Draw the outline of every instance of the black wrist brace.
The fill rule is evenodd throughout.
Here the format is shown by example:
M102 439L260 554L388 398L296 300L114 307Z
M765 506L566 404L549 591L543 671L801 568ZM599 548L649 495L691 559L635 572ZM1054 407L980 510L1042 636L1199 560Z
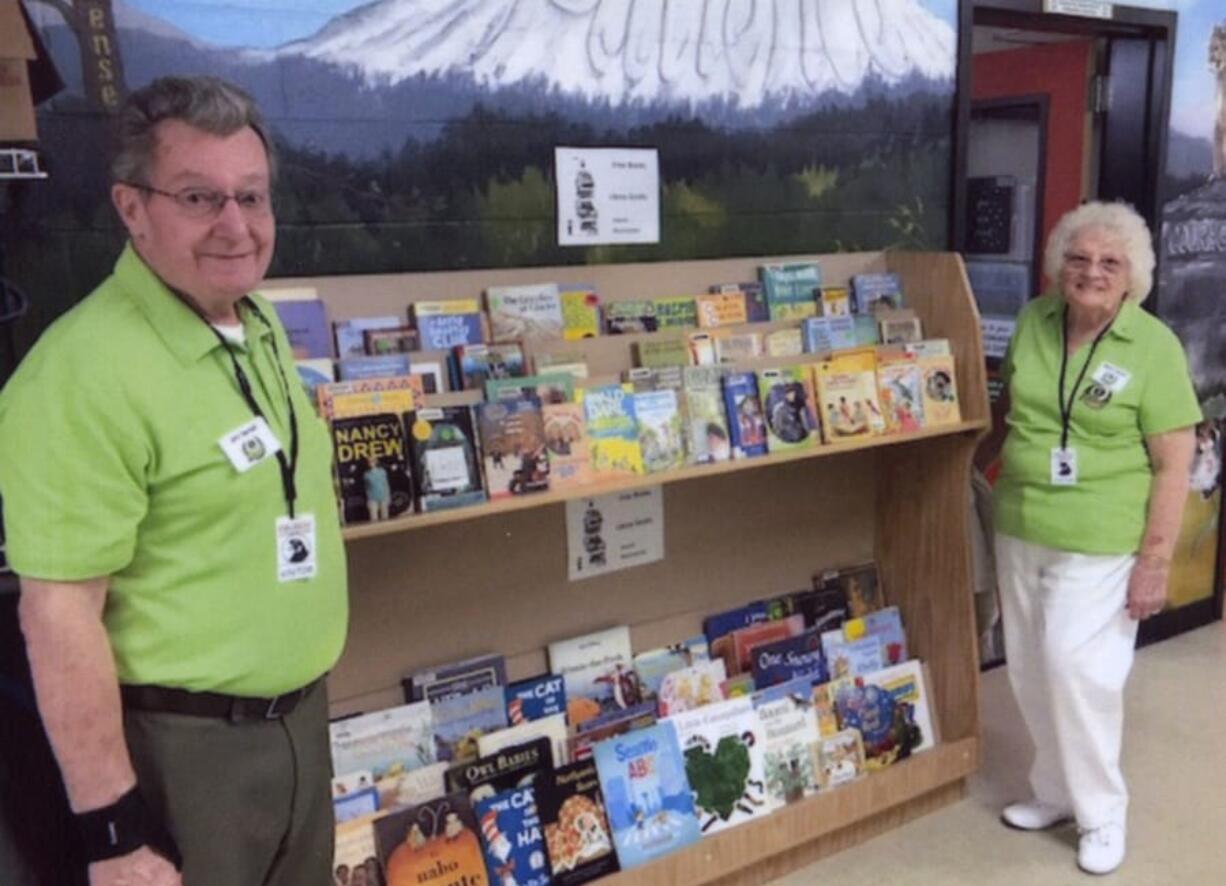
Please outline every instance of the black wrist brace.
M137 785L111 805L79 814L75 816L87 863L101 861L125 855L143 846L147 846L171 862L177 868L181 868L181 857L173 840L157 820L143 798Z

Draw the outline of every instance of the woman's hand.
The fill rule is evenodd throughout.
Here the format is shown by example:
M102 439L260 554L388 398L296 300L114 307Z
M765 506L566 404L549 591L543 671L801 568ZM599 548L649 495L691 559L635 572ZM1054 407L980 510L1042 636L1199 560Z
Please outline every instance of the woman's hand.
M1154 615L1161 611L1166 603L1170 561L1151 555L1139 555L1129 576L1127 591L1127 607L1130 617L1139 621Z

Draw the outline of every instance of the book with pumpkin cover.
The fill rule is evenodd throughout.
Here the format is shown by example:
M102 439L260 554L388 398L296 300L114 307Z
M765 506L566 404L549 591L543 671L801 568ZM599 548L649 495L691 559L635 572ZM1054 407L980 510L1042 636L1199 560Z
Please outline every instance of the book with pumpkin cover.
M764 817L777 807L776 798L766 790L763 726L750 697L740 697L716 702L669 718L675 729L685 761L686 776L691 788L702 834L708 836L728 828Z
M553 882L562 886L575 886L619 870L594 760L588 759L556 768L536 786L536 801L542 825Z
M376 844L388 886L420 886L424 883L487 884L488 880L476 819L466 794L462 790L425 803L389 813L374 822Z
M878 350L877 376L879 401L886 423L887 433L905 433L919 430L925 424L923 407L922 370L912 354L904 348L884 347Z
M565 341L572 341L597 337L601 329L600 301L597 293L593 287L570 284L559 287L563 321L562 336Z
M864 348L838 352L819 362L815 368L821 427L827 443L846 442L884 433L885 423L877 397L876 356L873 348Z
M417 492L417 510L424 513L481 502L485 499L479 455L480 450L471 407L462 405L420 408L410 418L410 441Z
M591 483L593 478L589 455L587 433L582 404L573 402L543 404L541 409L547 456L549 464L550 487L554 489L566 489Z
M486 302L489 315L492 338L497 342L551 340L562 338L564 322L562 305L557 283L539 283L534 284L491 286L486 289Z
M549 471L541 407L535 399L522 398L478 404L477 408L487 487L490 501L543 491L549 489Z
M814 410L814 393L811 369L807 366L787 366L761 370L758 374L759 393L765 415L768 445L771 452L811 448L820 442L820 432Z
M474 813L481 829L482 843L490 883L513 884L517 886L547 886L551 880L537 803L535 786L520 786L473 801Z

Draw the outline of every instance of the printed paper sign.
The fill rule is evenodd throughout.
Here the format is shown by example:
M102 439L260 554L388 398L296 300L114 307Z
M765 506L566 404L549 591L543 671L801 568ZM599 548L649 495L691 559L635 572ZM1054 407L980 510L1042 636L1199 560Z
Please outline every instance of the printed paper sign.
M1004 359L1009 341L1013 333L1016 322L1012 317L990 316L981 316L981 326L984 354L986 358Z
M568 573L572 581L662 560L664 555L662 491L659 486L567 501Z
M555 152L555 171L559 245L570 246L659 242L659 185L658 152L654 149L588 148L556 147Z

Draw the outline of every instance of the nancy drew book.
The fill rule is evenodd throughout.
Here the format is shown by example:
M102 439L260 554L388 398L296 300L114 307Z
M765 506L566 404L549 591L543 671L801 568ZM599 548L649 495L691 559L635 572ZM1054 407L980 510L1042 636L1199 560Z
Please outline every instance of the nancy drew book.
M819 442L820 435L814 411L814 395L810 369L806 366L793 366L774 369L763 369L758 376L759 392L765 415L769 451L781 451L810 447Z
M796 263L792 264L769 264L761 266L760 273L771 321L815 316L817 312L817 295L821 282L820 268L816 263Z
M416 301L410 308L419 337L420 347L425 350L450 350L459 345L481 343L484 339L482 317L479 302L475 299Z
M627 708L641 701L637 677L633 669L628 626L618 626L609 629L550 643L548 648L550 668L553 673L565 677L569 724L573 727L604 712Z
M676 391L669 389L662 389L634 394L634 407L638 428L639 443L644 467L647 473L677 469L685 466L685 452L682 421Z
M332 419L331 426L343 521L348 524L386 520L413 511L414 492L405 427L406 415L392 412Z
M724 377L723 382L724 401L728 417L732 456L737 459L767 454L766 427L755 374L751 372L734 372Z
M545 403L541 408L551 488L562 489L585 485L593 480L583 407L580 403Z
M467 886L485 886L489 883L476 820L466 795L460 791L422 804L393 812L374 822L376 843L386 878L386 886L421 886L425 884L463 884Z
M589 759L556 768L536 786L535 793L554 884L565 886L584 883L617 870L618 866L595 763Z
M677 732L677 739L685 759L685 771L693 796L702 834L706 835L765 816L776 807L775 798L766 790L763 728L750 696L716 702L669 718Z
M486 864L491 883L512 884L519 886L546 886L551 880L534 787L528 786L507 790L474 802L474 813L479 823Z
M558 287L555 283L491 286L485 291L492 336L495 341L501 342L517 340L524 341L561 339L563 331L563 311Z
M411 417L409 439L413 457L413 469L417 481L418 509L422 513L484 501L485 496L478 456L479 450L471 406L446 406L435 408L421 408Z
M662 723L602 742L595 746L594 755L618 858L622 869L635 867L697 841L700 836L699 824L685 772L685 765L672 724Z
M632 476L644 473L632 387L628 383L579 389L575 395L584 409L590 461L594 474L602 476Z
M478 404L479 426L489 498L493 500L547 490L549 486L549 463L547 457L543 422L540 404L534 399L517 399Z
M873 349L865 348L835 354L817 364L815 372L820 406L820 418L823 435L828 443L842 442L884 433L885 423L877 398L876 359Z

